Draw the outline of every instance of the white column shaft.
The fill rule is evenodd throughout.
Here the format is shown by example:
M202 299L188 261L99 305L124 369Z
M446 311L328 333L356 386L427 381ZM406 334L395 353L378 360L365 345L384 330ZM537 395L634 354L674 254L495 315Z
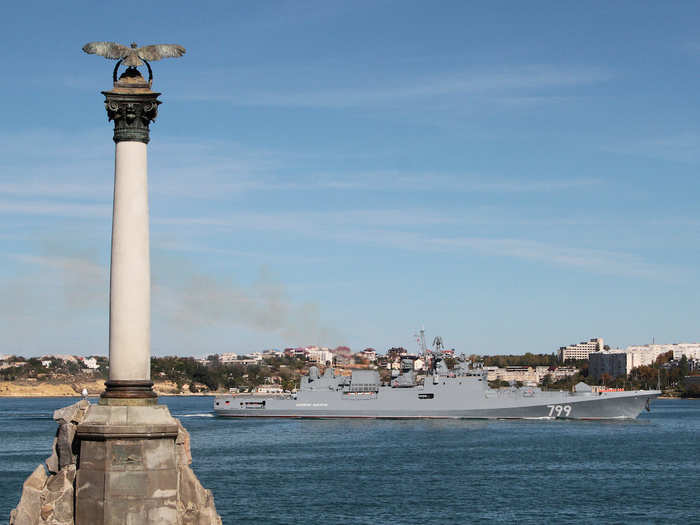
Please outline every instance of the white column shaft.
M110 284L110 327L109 350L110 363L109 380L150 380L150 292L149 218L147 176L147 145L141 142L123 141L116 144L115 161L115 175Z

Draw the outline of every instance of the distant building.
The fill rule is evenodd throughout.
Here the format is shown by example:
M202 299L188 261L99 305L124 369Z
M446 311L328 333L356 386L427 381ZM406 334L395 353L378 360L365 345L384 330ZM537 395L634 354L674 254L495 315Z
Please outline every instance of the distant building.
M540 379L537 375L534 368L527 366L509 366L504 369L499 378L503 381L512 382L510 381L523 382L529 382L538 383Z
M538 376L540 380L547 375L551 375L551 374L554 369L554 367L546 366L535 366L535 371Z
M551 375L554 379L556 381L570 377L575 375L578 373L578 369L574 367L556 367L551 373Z
M611 377L616 377L621 375L625 375L629 373L628 364L629 357L627 352L619 350L595 352L589 354L589 375L597 380L605 374Z
M227 353L223 353L219 355L219 359L220 363L225 364L236 362L238 359L238 353L228 352Z
M367 348L356 354L360 358L368 360L370 362L375 362L377 358L376 352L374 349L368 348Z
M583 342L560 348L558 353L560 362L563 363L569 360L587 360L590 353L604 350L604 340L601 338L594 338L596 339L591 339L587 342Z
M393 347L389 349L388 349L386 354L388 359L394 359L399 358L402 356L407 355L407 350L402 347Z
M352 352L349 347L341 346L336 348L332 351L336 364L340 365L344 365L351 364L353 361Z
M283 388L277 384L268 384L259 386L254 391L258 393L269 394L280 394L284 392Z
M676 344L661 344L639 345L628 346L625 350L629 357L628 372L633 368L651 365L655 362L658 356L673 351L673 359L680 360L684 354L689 359L700 359L700 343L678 343Z
M256 365L261 363L261 359L257 358L247 358L243 357L229 363L230 364L244 366L252 365Z
M324 365L327 363L333 363L333 353L327 349L323 349L316 347L316 349L310 350L308 351L307 356L308 360L312 362Z
M613 376L628 374L635 368L642 366L649 366L654 364L659 356L672 352L673 360L677 362L685 355L688 359L689 363L700 358L700 343L678 343L676 344L666 344L632 345L623 350L621 349L591 353L589 359L589 373L597 379L604 373ZM624 372L622 367L624 362Z
M78 358L74 356L66 354L58 354L54 355L45 355L41 357L41 361L54 359L66 362L78 363Z
M548 375L555 381L574 375L579 371L575 368L571 367L565 367L553 368L545 366L529 367L531 366L511 366L503 368L492 366L484 367L487 373L487 381L497 380L509 382L513 381L525 383L541 383L544 377Z
M93 357L89 357L91 358L82 358L81 360L84 367L91 370L95 370L99 369L99 364L97 363L97 359Z
M17 362L6 362L2 364L0 364L0 370L5 369L16 367L24 366L27 365L27 362L19 361Z

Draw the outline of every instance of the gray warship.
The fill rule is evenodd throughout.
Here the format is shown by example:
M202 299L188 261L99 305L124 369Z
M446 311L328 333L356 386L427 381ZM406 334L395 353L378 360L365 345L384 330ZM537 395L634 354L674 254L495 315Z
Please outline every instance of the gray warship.
M400 375L387 385L382 385L377 370L353 370L351 376L338 375L330 366L321 376L317 367L311 367L308 374L302 377L300 388L296 393L276 396L236 395L217 396L214 401L214 413L221 417L324 418L446 419L635 419L645 409L649 410L651 400L659 396L661 392L657 390L594 392L586 383L579 383L573 391L544 391L537 387L528 386L493 389L488 386L486 371L482 367L463 362L457 364L454 370L448 369L443 360L437 359L421 384L416 381L413 359L402 359Z

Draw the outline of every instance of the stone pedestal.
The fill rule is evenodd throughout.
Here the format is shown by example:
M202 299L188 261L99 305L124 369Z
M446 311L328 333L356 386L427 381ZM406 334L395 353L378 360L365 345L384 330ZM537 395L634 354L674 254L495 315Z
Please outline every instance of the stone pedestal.
M171 417L166 406L112 406L90 405L86 400L56 411L53 417L59 425L51 456L31 474L24 484L21 500L10 516L11 525L221 525L211 492L203 488L190 466L192 462L189 435L179 421Z
M167 408L163 405L147 406L98 406L93 406L77 430L80 448L80 462L76 479L76 525L114 525L178 523L177 517L178 473L175 442L178 432L178 422L171 417Z

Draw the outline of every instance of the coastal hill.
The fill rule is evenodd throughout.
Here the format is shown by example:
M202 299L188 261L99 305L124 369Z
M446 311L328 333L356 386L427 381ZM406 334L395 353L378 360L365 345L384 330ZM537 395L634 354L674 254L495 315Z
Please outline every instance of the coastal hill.
M339 347L332 351L300 349L287 349L283 352L269 351L240 356L232 353L211 355L203 359L173 356L151 357L151 377L154 382L154 390L160 395L202 395L229 392L251 392L276 393L295 390L301 377L313 365L324 367L332 362L337 373L346 374L357 368L372 368L379 371L383 383L388 383L406 350L392 347L385 355L378 355L371 348L352 355L348 347ZM580 381L614 388L635 389L654 387L658 384L669 395L696 397L700 394L700 386L693 375L697 367L684 357L675 363L670 352L659 356L652 365L636 367L629 375L591 377L587 361L555 366L555 356L546 354L499 356L469 356L469 361L482 363L488 372L489 383L492 388L507 387L514 382L519 385L527 381L550 390L567 390ZM89 395L98 395L104 391L104 383L109 373L109 362L105 356L84 357L68 355L57 355L29 358L12 355L0 355L0 397L32 397L79 396L85 388ZM450 369L457 363L455 357L443 357Z

